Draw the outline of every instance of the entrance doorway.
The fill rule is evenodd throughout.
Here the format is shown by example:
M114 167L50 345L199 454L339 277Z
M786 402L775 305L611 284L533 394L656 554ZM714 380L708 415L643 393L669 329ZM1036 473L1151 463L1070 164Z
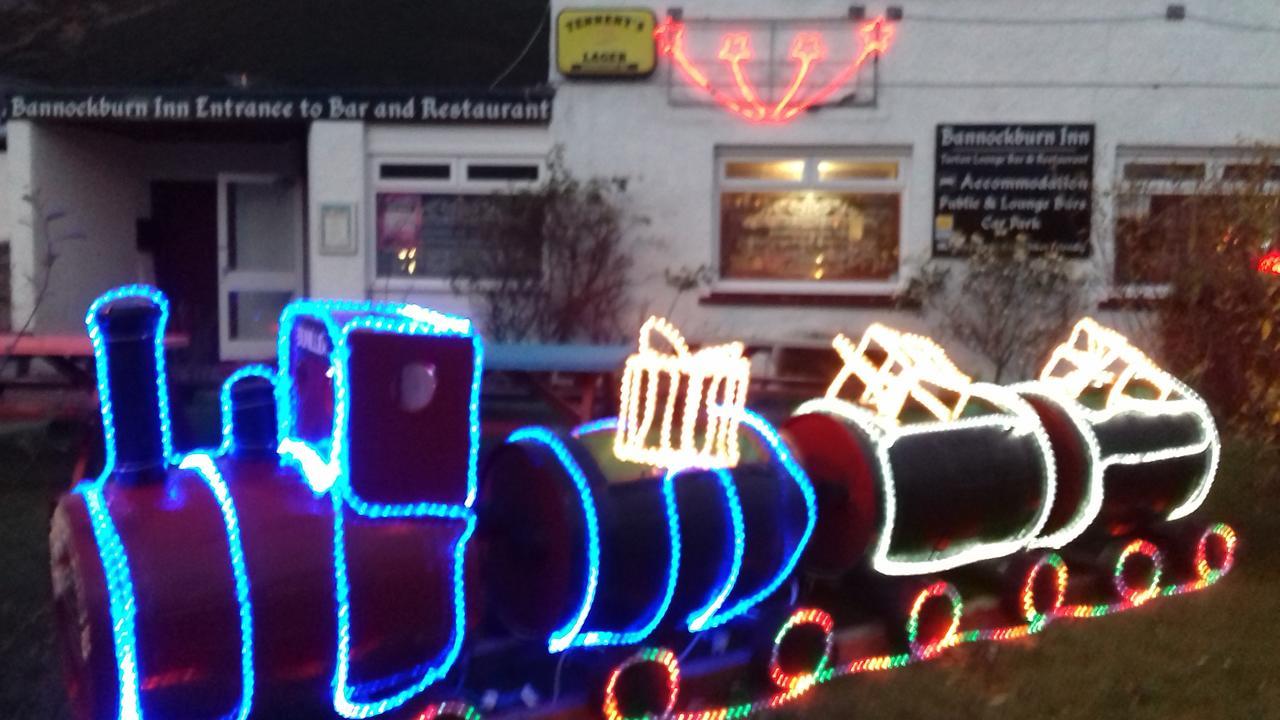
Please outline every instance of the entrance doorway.
M171 298L171 329L189 334L190 344L186 356L191 363L207 366L222 361L270 360L275 357L278 316L285 305L301 293L304 244L302 183L296 178L265 174L222 174L212 181L159 181L150 183L151 213L140 235L141 245L153 255L157 285Z
M279 314L286 304L302 291L303 244L303 201L301 183L295 178L262 174L222 174L217 179L217 303L220 358L224 360L258 360L275 357Z
M150 184L150 217L140 224L139 238L141 249L151 251L157 285L170 299L172 330L186 333L191 338L185 355L189 362L207 366L219 360L218 319L217 183L213 181L157 181Z

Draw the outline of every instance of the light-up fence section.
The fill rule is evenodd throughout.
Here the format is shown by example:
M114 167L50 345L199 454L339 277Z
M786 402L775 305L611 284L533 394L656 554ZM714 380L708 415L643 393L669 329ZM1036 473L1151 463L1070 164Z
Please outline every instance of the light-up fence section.
M635 353L620 370L619 414L570 429L532 426L492 434L481 454L482 343L468 320L407 304L294 301L280 317L278 366L250 365L233 371L220 390L222 440L209 450L174 450L164 344L169 305L153 287L127 286L100 297L85 318L95 354L105 445L105 468L60 499L51 524L54 609L76 718L243 720L251 717L440 718L559 715L720 720L780 706L835 678L923 662L970 642L1025 638L1061 619L1105 616L1213 585L1235 566L1239 538L1228 525L1185 518L1202 502L1217 467L1217 433L1203 401L1118 334L1086 318L1054 353L1038 379L1007 388L971 380L933 340L873 323L856 342L841 334L832 345L843 366L823 396L803 404L778 427L748 407L749 362L742 344L691 343L668 321L655 317L642 326Z

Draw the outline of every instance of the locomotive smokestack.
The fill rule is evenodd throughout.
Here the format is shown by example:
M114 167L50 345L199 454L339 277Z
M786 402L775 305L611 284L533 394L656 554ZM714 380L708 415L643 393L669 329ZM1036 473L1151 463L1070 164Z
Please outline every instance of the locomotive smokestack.
M134 483L161 479L170 445L168 430L163 424L168 411L168 388L161 357L157 354L156 343L162 338L167 317L167 301L153 290L138 288L136 292L124 292L94 308L89 319L91 337L97 332L96 349L103 355L98 359L99 391L105 394L102 400L107 462L111 461L114 446L114 466L110 468L113 479Z
M237 452L255 454L273 454L277 447L277 421L274 383L263 376L247 375L236 380L230 389L233 443Z

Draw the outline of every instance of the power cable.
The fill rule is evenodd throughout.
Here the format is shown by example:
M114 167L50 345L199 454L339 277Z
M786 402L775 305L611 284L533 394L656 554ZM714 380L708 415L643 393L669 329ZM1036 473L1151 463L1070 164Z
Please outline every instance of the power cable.
M528 53L543 30L547 25L551 12L551 2L548 0L545 11L542 15L538 25L519 54L512 62L490 85L488 89L492 90L509 74L515 69Z

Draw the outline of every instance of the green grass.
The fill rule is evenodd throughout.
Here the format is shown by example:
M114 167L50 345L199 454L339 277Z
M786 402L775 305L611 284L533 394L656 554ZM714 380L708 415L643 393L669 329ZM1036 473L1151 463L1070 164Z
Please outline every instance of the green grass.
M1035 638L1006 644L977 644L955 649L936 661L888 673L838 679L773 717L910 719L1027 718L1156 720L1280 718L1280 673L1276 672L1275 644L1280 634L1280 472L1275 464L1258 463L1238 448L1227 454L1215 491L1200 516L1232 523L1243 537L1236 568L1221 584L1191 596L1164 598L1130 613L1091 620L1060 621ZM0 717L55 719L67 716L55 653L49 599L47 541L49 513L57 494L68 486L72 463L70 437L42 432L0 436Z
M64 431L42 429L0 436L0 717L54 719L68 716L55 647L50 592L48 544L49 518L58 494L68 486L72 470L71 436Z
M1229 449L1212 495L1196 516L1231 523L1242 537L1236 567L1221 583L1196 594L1160 599L1127 613L1095 619L1059 621L1034 638L1008 643L980 643L959 648L931 662L888 673L836 679L796 705L774 714L774 718L873 718L877 720L1018 718L1160 720L1280 718L1280 674L1277 670L1276 643L1280 636L1280 485L1280 467L1257 462L1257 455L1235 446Z

